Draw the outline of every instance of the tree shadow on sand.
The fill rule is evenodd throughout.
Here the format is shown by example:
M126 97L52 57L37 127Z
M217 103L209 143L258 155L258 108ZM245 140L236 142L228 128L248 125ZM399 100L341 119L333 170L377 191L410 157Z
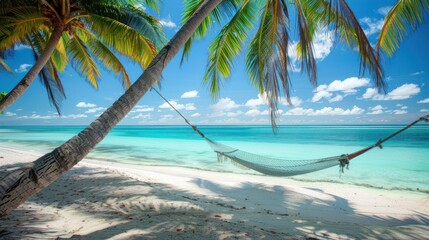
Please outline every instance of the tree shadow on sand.
M200 189L205 189L207 194L203 195L177 189L171 185L139 181L128 176L112 178L109 171L81 167L73 169L46 189L29 200L29 204L25 204L10 215L0 219L0 239L42 238L103 239L109 238L120 239L182 239L199 238L208 239L231 238L275 239L296 238L300 239L311 238L329 239L346 238L366 239L370 238L383 239L395 239L399 238L424 239L429 233L429 216L416 213L414 217L392 218L365 215L357 212L348 200L325 192L316 188L309 189L283 186L269 186L258 183L247 182L239 186L229 186L199 178L192 179L190 184ZM57 209L61 209L77 217L70 222ZM52 219L59 219L56 225L51 225ZM72 228L73 224L80 227L84 221L84 228ZM30 204L37 205L36 209L29 209ZM64 231L67 223L69 231ZM321 216L315 218L315 212Z

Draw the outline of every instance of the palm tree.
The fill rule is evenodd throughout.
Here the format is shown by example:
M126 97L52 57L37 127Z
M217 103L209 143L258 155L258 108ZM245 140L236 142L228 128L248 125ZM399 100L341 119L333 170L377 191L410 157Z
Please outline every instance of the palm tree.
M119 121L123 119L159 78L164 68L193 35L196 31L200 33L207 28L207 24L211 24L212 17L219 17L220 12L223 8L233 11L238 3L238 11L251 1L237 0L214 0L196 1L188 0L196 3L196 6L182 27L171 40L168 44L164 46L144 72L126 92L110 107L85 129L62 145L36 160L30 166L5 174L0 181L0 215L7 214L27 199L57 179L65 172L71 168L86 156L109 132ZM366 35L359 35L360 25L357 29L355 18L349 19L353 15L348 6L343 0L330 1L318 0L306 0L301 2L317 4L327 15L319 18L337 25L338 33L343 33L349 42L358 44L362 59L362 65L378 72L380 70L377 62L373 62L373 54L366 55L367 51L371 50L361 38ZM282 24L278 22L272 22L272 14L281 11L281 15L285 17L286 13L284 9L286 5L283 0L268 0L266 6L271 10L261 19L271 19L271 23L263 21L263 25L275 24L278 29ZM279 59L284 61L288 58L279 55L286 54L286 49L278 41L284 39L284 35L275 37L273 41ZM305 46L306 41L302 41L301 52L305 53L310 50ZM264 76L270 74L267 69L262 69ZM272 31L272 35L283 31ZM287 62L281 62L283 69ZM307 26L314 26L313 22ZM336 16L335 19L329 16ZM316 11L315 15L320 14ZM271 69L275 69L274 65Z
M26 44L32 47L36 61L34 65L16 86L0 103L0 111L4 110L19 98L31 84L39 73L48 92L48 96L59 113L59 107L55 92L56 88L62 96L64 93L59 74L67 65L72 60L74 69L87 79L92 86L97 87L97 82L100 77L100 72L96 64L96 59L108 69L119 75L125 88L130 87L130 81L124 67L117 57L117 52L139 63L145 69L155 55L163 40L162 30L157 20L133 5L137 2L133 0L112 1L108 0L23 0L18 6L15 1L5 0L1 2L0 19L0 50L11 49L17 43ZM156 9L156 3L152 0L144 1Z
M385 17L383 26L378 37L376 46L377 56L380 57L382 50L387 56L391 57L399 47L400 43L408 33L409 28L415 30L423 22L425 15L429 10L429 0L398 0L394 6L390 10Z

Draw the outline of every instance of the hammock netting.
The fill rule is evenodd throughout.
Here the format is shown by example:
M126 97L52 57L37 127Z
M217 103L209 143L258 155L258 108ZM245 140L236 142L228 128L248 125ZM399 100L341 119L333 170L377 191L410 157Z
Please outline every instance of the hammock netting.
M205 138L212 149L217 153L218 162L225 162L229 160L239 167L243 167L254 170L263 174L274 176L290 176L308 173L336 166L340 166L340 171L348 162L347 155L343 155L318 159L304 160L287 160L268 157L255 154L230 147L213 141L209 139Z

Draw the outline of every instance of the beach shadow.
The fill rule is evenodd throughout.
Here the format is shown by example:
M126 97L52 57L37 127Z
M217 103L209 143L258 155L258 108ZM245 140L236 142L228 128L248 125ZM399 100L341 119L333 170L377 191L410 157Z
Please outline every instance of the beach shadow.
M192 239L196 237L206 239L228 239L241 238L264 239L332 239L345 238L366 239L370 238L379 239L424 239L429 233L429 216L416 213L414 217L398 218L365 215L358 212L348 200L325 192L317 188L296 188L279 185L271 186L251 182L230 186L221 184L201 178L194 178L190 182L194 187L205 190L207 194L201 195L194 192L177 189L171 185L141 181L126 176L120 177L112 177L109 171L79 167L67 172L63 177L29 200L29 205L24 205L7 217L0 218L0 238L5 239L49 238L68 239ZM64 224L81 226L83 221L85 229L79 229L68 226L69 231L65 232ZM59 208L77 217L70 222L70 217L62 216ZM52 219L58 219L59 225L49 225ZM40 208L29 209L30 204L34 204ZM321 217L314 217L317 212Z

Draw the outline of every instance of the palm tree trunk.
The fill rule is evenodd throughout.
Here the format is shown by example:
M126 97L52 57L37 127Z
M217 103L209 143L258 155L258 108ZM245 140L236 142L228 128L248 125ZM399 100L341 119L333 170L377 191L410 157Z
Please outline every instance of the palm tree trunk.
M43 52L32 67L18 84L0 101L0 112L4 111L8 107L14 103L28 88L49 60L58 43L61 38L62 34L64 30L64 26L61 25L54 28L54 29L49 39Z
M86 156L109 132L119 121L123 119L151 87L154 82L160 77L161 73L167 64L177 53L194 32L198 26L222 0L206 0L194 14L175 35L171 40L156 56L149 66L133 85L110 107L85 129L65 143L52 151L33 162L30 166L11 172L0 177L0 216L8 214L26 200L60 177L65 172L71 168Z

